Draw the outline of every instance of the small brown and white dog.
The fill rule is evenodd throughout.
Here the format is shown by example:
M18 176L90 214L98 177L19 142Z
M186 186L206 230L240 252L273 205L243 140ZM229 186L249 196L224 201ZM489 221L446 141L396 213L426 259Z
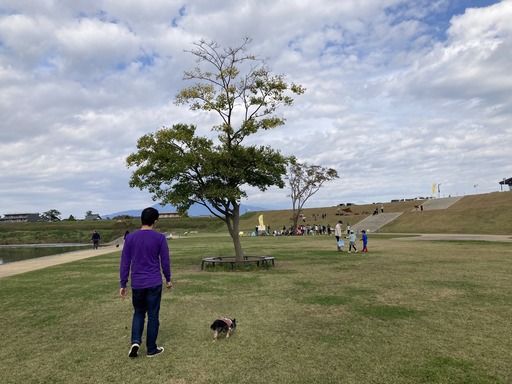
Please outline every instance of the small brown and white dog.
M222 332L226 332L226 338L230 337L230 332L234 331L236 328L236 319L231 319L226 317L222 317L222 318L216 320L211 324L210 328L213 330L214 334L214 340L212 341L216 341L218 337Z

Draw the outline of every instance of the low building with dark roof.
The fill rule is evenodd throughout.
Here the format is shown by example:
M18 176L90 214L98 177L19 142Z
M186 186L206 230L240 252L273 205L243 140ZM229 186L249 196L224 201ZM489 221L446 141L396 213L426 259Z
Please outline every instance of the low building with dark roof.
M91 214L86 216L85 216L84 220L87 221L102 220L101 216L98 214Z
M15 213L11 214L5 214L3 218L0 218L0 222L9 222L13 223L24 222L36 222L40 221L40 217L39 213Z

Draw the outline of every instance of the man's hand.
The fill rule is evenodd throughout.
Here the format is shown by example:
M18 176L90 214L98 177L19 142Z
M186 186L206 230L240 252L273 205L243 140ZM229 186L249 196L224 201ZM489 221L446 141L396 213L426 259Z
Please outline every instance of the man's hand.
M173 285L171 281L167 282L166 281L165 285L167 289L172 289Z
M127 292L127 288L120 288L120 291L119 292L121 297L124 298L125 298Z

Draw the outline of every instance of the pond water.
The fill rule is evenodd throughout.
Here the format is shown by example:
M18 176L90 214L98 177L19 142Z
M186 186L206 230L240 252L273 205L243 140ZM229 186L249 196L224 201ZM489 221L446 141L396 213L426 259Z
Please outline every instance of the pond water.
M0 264L4 264L7 263L53 255L80 250L85 250L91 246L88 244L32 244L27 245L0 245Z

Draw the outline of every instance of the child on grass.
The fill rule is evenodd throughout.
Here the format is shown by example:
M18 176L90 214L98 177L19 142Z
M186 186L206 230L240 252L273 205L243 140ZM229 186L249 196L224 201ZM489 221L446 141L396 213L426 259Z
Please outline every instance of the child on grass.
M357 254L357 250L355 245L356 241L356 236L354 233L354 231L350 231L350 235L347 237L349 241L349 248L348 253L350 253L352 249L352 247Z
M368 237L365 230L362 230L362 236L361 241L363 241L363 247L362 252L368 252L367 244L368 242Z

